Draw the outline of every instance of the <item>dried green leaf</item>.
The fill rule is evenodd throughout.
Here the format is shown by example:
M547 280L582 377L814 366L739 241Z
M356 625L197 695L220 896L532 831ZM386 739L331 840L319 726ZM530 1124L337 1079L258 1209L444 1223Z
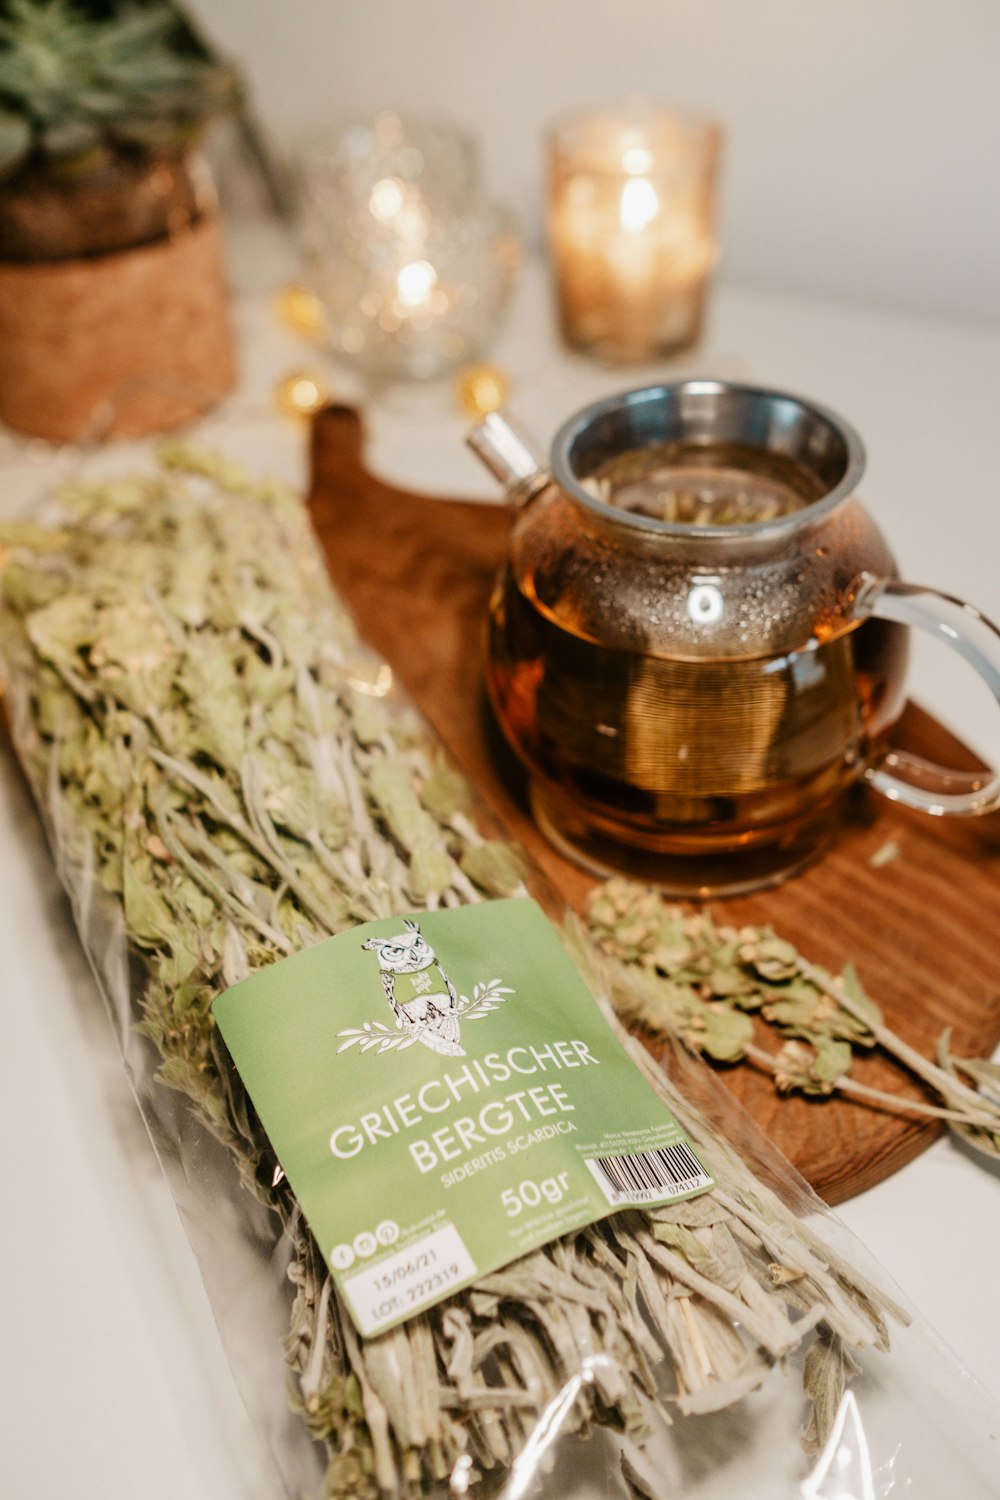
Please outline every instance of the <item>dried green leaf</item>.
M864 1013L871 1027L883 1025L884 1019L881 1009L871 998L863 988L853 963L848 963L843 970L843 982L846 993Z
M406 760L398 756L387 756L375 762L369 773L367 785L376 807L383 817L393 837L403 849L411 853L420 848L431 848L441 843L436 823L422 806L413 785L413 772Z
M472 794L468 783L462 775L445 765L439 765L424 783L420 794L423 805L439 823L446 825L458 814L469 814L472 810Z
M467 848L461 856L460 865L463 872L472 882L487 894L498 897L513 896L523 889L525 873L524 867L518 856L510 846L496 841L486 841L474 847Z
M417 849L411 858L407 884L408 891L415 902L426 902L431 896L440 896L451 886L454 870L453 862L447 852L437 849Z
M859 1366L846 1350L840 1338L825 1331L812 1343L806 1357L803 1375L803 1385L812 1407L808 1424L803 1437L803 1448L812 1457L820 1451L827 1434L831 1429L843 1396L847 1379L859 1373Z
M176 924L170 909L158 891L151 870L151 862L126 860L123 867L123 895L126 920L131 934L139 945L150 947L168 946L175 937Z
M9 559L3 566L0 577L5 605L21 616L43 608L58 599L65 587L65 576L54 568L45 565L31 564L15 556Z
M703 1029L700 1034L700 1047L713 1061L728 1063L737 1062L744 1056L753 1036L753 1024L748 1016L720 1005L713 1005L705 1008L702 1014Z
M798 954L793 945L769 933L764 933L755 946L755 954L749 961L753 970L763 978L772 982L792 977L798 971Z

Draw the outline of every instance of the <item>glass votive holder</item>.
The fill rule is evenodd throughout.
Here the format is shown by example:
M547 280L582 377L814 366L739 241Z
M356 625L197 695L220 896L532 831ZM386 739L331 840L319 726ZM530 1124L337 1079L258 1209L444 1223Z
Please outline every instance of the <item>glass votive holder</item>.
M715 188L722 133L718 124L649 106L623 106L570 117L556 123L548 138L548 232L562 332L567 344L613 363L641 362L683 350L698 341L707 291L717 256L715 233Z
M301 226L311 282L326 307L329 343L333 354L351 362L368 382L434 378L478 357L494 333L507 304L519 261L519 241L511 218L483 194L475 145L469 134L451 120L385 114L354 122L312 137L300 154Z

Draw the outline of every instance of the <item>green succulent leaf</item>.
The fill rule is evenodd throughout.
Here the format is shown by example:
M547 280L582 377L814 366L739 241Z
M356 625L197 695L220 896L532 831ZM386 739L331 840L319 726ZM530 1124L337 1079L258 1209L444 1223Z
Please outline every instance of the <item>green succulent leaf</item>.
M166 5L132 10L121 16L95 17L67 0L9 0L0 22L0 176L11 172L33 152L38 159L57 163L81 158L108 139L135 144L153 152L184 148L203 121L236 105L241 92L235 70L190 48L174 8Z
M25 119L10 110L0 109L0 177L7 176L19 166L27 156L31 147L31 127Z

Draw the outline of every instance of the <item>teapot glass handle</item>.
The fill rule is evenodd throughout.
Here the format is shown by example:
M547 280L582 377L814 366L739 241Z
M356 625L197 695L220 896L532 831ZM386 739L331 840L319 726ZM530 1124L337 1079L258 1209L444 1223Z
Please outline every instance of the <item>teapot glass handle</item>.
M1000 629L974 607L954 597L926 587L867 576L863 579L855 598L854 613L859 620L872 616L927 630L972 664L991 690L1000 707ZM945 768L904 751L890 750L876 764L865 769L864 776L875 789L892 800L934 815L977 815L1000 809L1000 774L987 771L969 773Z

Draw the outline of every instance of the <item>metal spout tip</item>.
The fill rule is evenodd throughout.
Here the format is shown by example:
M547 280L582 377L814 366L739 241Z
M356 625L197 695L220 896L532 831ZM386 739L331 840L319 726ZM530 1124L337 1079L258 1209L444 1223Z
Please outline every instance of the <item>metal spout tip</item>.
M511 419L500 412L493 411L466 434L466 443L503 486L511 503L522 504L547 484L550 476L545 460L539 455L532 438Z

